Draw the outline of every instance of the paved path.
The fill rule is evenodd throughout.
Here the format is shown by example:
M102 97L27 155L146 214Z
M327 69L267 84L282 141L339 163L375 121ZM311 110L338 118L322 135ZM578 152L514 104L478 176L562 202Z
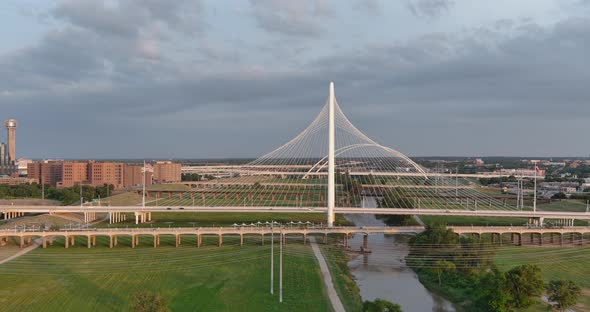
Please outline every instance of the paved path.
M345 312L343 305L335 289L330 272L324 257L321 252L319 247L316 242L314 237L310 237L309 239L314 253L320 265L320 268L322 273L325 286L334 311L337 312Z
M23 255L39 247L40 246L38 240L39 239L35 240L33 244L30 246L21 250L15 254L7 258L0 261L0 265L10 261Z

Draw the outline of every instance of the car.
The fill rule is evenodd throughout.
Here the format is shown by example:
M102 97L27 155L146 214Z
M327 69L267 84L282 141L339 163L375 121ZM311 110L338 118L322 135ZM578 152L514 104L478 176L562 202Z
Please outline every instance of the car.
M172 209L169 207L165 209L170 210Z
M178 209L183 210L184 210L184 207L181 207Z

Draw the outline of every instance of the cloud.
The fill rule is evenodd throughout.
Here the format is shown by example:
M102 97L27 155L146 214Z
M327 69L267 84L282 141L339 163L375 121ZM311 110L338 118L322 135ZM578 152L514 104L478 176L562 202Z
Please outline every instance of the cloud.
M411 13L418 17L430 17L428 18L436 17L448 10L454 5L454 1L450 0L408 0L407 6Z
M273 33L297 37L309 37L321 35L321 18L331 15L333 12L329 4L326 0L311 0L291 1L269 0L250 0L252 10L252 14L260 28L268 32Z
M176 56L169 51L191 39L191 33L169 30L179 26L170 20L178 13L160 11L146 1L148 7L127 15L128 6L75 6L54 15L63 23L46 33L40 41L0 57L0 116L11 115L22 121L19 136L24 155L35 157L220 157L248 157L268 152L306 126L325 102L329 80L335 80L339 102L354 124L382 143L412 154L511 154L514 150L532 152L586 154L582 145L552 147L551 143L564 137L582 141L587 131L578 129L590 115L590 66L586 60L590 50L590 18L568 18L550 27L514 20L504 20L485 27L459 33L431 32L402 42L380 37L378 43L351 49L328 49L301 59L299 50L291 56L295 62L284 62L284 54L269 52L273 57L252 58L253 50L244 49L243 54L229 53L215 41L200 40L192 55ZM315 10L314 5L285 9L279 3L265 2L265 7L284 11L304 20L331 14L328 6ZM294 35L274 31L273 41L282 42L277 51L294 50L303 45L289 41ZM116 26L119 16L127 16L134 26ZM111 12L113 16L81 18L89 14ZM77 143L81 136L86 142L82 148ZM173 37L162 35L162 28ZM108 148L101 143L108 139Z

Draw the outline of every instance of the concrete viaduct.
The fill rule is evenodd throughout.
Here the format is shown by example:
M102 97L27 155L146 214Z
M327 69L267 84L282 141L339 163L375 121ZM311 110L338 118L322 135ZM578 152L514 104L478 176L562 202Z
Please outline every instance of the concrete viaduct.
M264 237L270 235L279 235L284 245L288 236L302 237L305 244L308 235L323 235L325 244L329 235L342 235L344 246L348 247L348 239L353 235L358 234L363 235L363 248L368 249L368 236L372 234L418 234L426 229L420 226L406 226L402 227L302 227L298 228L242 227L196 228L138 228L134 229L120 228L59 231L34 231L0 230L0 243L5 244L11 238L19 239L21 248L31 244L33 239L41 238L43 249L52 244L56 237L63 237L65 242L65 248L75 245L76 237L86 237L87 247L96 246L96 236L109 237L109 247L112 248L118 245L118 237L125 236L131 238L131 247L135 248L139 243L141 237L151 237L154 248L160 246L160 236L165 235L175 236L176 248L181 244L183 238L192 237L196 247L201 247L203 236L216 236L218 240L218 246L223 246L223 236L238 236L240 240L240 245L244 245L244 236L260 236L262 245L264 242ZM541 246L549 240L550 245L559 242L560 247L564 245L568 236L570 245L584 246L586 237L590 236L590 227L546 228L516 227L483 227L449 226L457 235L471 236L479 240L485 234L491 235L491 242L501 245L507 240L502 237L509 233L511 244L519 246L526 244L525 238L528 234L530 244L537 244Z

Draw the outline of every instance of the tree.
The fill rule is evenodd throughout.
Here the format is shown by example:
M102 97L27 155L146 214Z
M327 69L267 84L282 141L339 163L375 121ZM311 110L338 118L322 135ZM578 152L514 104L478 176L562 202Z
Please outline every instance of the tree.
M402 312L401 306L397 304L384 300L378 298L373 301L365 301L363 304L363 312Z
M497 268L493 267L490 271L481 276L478 283L479 295L476 302L478 308L488 312L503 312L510 310L507 308L510 296L506 290L506 281L504 273L499 271Z
M170 311L164 298L159 294L145 291L145 292L136 293L132 299L132 306L134 311L139 312L168 312Z
M581 289L573 282L569 280L554 280L549 283L547 289L548 297L550 301L557 303L557 307L562 311L564 311L568 308L576 304L579 297L581 293Z
M533 302L533 297L540 296L545 288L541 274L541 270L538 266L529 264L516 267L505 273L507 290L511 297L509 304L512 307L520 309L530 306Z
M550 198L555 199L566 199L567 197L565 193L561 192L555 194Z
M443 260L439 260L435 262L434 266L434 270L437 274L438 278L438 282L439 286L442 286L442 281L441 277L443 272L448 272L453 271L457 268L453 262Z

